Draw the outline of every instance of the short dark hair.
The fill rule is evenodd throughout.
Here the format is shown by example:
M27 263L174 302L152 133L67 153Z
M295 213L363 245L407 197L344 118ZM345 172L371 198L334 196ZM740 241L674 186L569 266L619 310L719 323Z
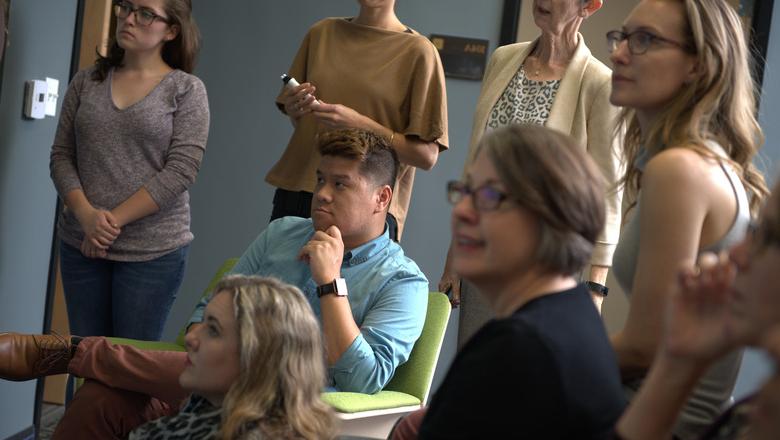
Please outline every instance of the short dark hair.
M540 225L540 241L536 253L537 263L550 272L572 275L583 269L589 260L595 243L605 224L605 186L603 176L587 153L569 136L541 126L526 124L514 124L491 131L482 139L480 146L495 168L500 179L507 189L509 197L536 216Z
M358 129L340 129L322 132L318 134L318 151L323 156L333 156L346 158L359 161L361 165L359 169L361 174L370 179L375 185L387 185L394 188L399 166L399 162L396 152L385 138L372 132Z
M193 73L200 47L200 33L197 25L192 15L192 0L165 0L163 8L171 26L178 26L179 32L174 39L165 43L162 49L162 57L166 64L172 68L181 70L187 73ZM111 68L121 66L125 51L117 43L113 36L109 44L108 54L104 57L99 53L96 62L96 67L92 74L92 79L101 82L107 78L108 72Z

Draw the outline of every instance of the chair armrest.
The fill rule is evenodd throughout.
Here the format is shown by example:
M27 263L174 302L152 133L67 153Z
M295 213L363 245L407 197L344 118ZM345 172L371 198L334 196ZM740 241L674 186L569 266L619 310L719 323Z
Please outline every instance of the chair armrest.
M143 350L164 351L185 351L185 348L177 343L161 341L147 341L123 338L109 337L108 340L115 344L126 345L132 346Z

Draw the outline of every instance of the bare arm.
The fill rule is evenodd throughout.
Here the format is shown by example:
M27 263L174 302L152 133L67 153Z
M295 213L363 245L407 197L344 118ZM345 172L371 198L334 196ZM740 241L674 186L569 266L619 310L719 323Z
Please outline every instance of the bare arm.
M450 301L453 307L457 307L460 305L461 281L460 277L454 270L452 259L452 242L448 249L442 276L438 284L438 290L443 293L450 292Z
M439 143L433 142L427 142L415 136L407 136L399 134L349 107L339 104L330 104L320 101L310 105L312 115L321 123L332 128L357 128L371 131L392 140L392 146L397 152L400 162L429 171L436 163L440 149Z
M431 170L437 161L440 148L439 144L435 142L426 142L415 136L407 136L396 133L392 130L383 126L370 118L365 117L364 128L384 136L388 139L392 139L392 146L398 154L400 162L419 168L426 170Z
M699 366L686 362L678 362L666 356L659 356L637 394L632 400L629 406L619 420L616 429L620 436L626 440L653 440L670 439L672 430L681 410L704 370Z
M709 188L706 183L706 176L700 172L702 159L691 150L673 149L660 153L650 161L642 178L640 225L640 245L634 279L631 291L631 304L625 328L611 338L624 379L629 379L645 373L650 366L661 335L664 308L669 294L675 286L677 272L680 267L691 266L695 262L704 220L708 209L705 195Z
M685 269L679 277L679 284L669 296L669 304L666 308L663 341L646 379L619 421L616 429L622 438L629 440L651 440L671 438L671 433L680 412L699 379L713 362L739 345L745 338L733 329L730 323L728 298L737 270L724 251L719 257L712 254L705 254L699 259L699 270Z
M609 266L592 265L589 273L588 280L605 286L609 268ZM591 292L591 296L599 312L601 312L601 307L604 300L604 296L600 293L596 292Z

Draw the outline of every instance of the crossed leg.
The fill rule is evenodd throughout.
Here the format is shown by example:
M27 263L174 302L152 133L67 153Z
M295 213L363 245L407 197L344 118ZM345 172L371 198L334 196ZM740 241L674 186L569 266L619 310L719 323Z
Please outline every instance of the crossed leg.
M185 367L186 352L141 350L134 347L112 344L104 337L87 337L82 340L68 366L68 373L87 379L75 395L53 435L53 439L95 438L116 439L126 438L130 431L146 422L163 416L176 414L188 393L179 386L178 377Z

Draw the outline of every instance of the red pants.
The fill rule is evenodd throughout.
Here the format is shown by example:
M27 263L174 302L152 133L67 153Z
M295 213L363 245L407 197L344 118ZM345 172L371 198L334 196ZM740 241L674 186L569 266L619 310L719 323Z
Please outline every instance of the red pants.
M186 352L146 351L127 346L112 344L103 337L87 337L80 342L75 355L67 367L70 374L87 379L71 401L53 435L53 439L123 439L135 428L146 422L163 416L176 414L189 393L181 388L177 379L185 366Z
M422 408L406 415L398 421L390 435L390 440L417 440L419 433L419 429L428 408Z

